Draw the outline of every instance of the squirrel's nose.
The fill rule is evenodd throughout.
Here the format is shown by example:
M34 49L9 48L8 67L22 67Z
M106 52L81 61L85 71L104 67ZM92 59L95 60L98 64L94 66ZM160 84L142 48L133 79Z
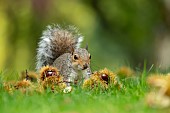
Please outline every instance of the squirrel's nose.
M88 67L88 65L86 64L83 65L83 70L87 69Z

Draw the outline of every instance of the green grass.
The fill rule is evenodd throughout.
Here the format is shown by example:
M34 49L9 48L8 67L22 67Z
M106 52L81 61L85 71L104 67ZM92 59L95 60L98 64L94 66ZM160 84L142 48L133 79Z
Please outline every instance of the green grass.
M2 81L0 78L0 113L166 113L170 112L170 109L161 109L151 108L146 105L145 100L145 95L148 91L148 87L145 82L143 77L146 77L146 75L142 75L142 79L138 78L126 79L122 80L122 82L125 86L127 90L119 90L115 88L108 89L107 91L103 91L99 90L91 91L83 90L79 87L75 87L73 91L71 93L67 94L58 93L58 94L47 91L43 94L35 93L31 94L23 94L19 91L15 91L12 95L3 90ZM147 73L142 73L145 74Z

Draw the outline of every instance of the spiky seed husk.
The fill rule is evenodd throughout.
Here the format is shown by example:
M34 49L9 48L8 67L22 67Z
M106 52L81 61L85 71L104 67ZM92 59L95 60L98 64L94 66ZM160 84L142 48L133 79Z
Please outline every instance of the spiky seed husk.
M83 88L88 88L92 89L96 87L100 87L99 86L104 89L106 89L110 86L112 85L114 86L118 86L119 89L122 88L122 84L120 84L117 78L116 74L115 74L111 71L106 68L105 69L95 72L91 75L90 79L85 80L83 84ZM103 77L104 75L104 79ZM106 78L107 77L109 78Z

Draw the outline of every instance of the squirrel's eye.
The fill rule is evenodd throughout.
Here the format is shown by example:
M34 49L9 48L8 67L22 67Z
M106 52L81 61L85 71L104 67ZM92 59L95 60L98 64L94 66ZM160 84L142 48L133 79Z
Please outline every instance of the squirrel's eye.
M91 59L91 55L89 55L89 59Z
M78 60L78 56L76 55L74 55L74 60Z

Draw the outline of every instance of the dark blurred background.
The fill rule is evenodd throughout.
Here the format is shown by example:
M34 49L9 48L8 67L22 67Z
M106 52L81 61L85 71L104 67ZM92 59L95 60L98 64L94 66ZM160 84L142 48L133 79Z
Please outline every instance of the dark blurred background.
M62 24L72 24L78 27L80 31L84 36L84 40L82 47L88 43L90 52L92 56L92 66L93 70L106 67L110 69L115 69L121 66L126 65L135 68L142 68L145 59L148 67L154 66L161 69L165 69L169 68L170 64L170 0L99 0L14 0L1 0L0 3L0 70L7 69L11 69L19 71L27 69L35 69L35 63L36 47L43 30L45 29L47 25L55 23Z

